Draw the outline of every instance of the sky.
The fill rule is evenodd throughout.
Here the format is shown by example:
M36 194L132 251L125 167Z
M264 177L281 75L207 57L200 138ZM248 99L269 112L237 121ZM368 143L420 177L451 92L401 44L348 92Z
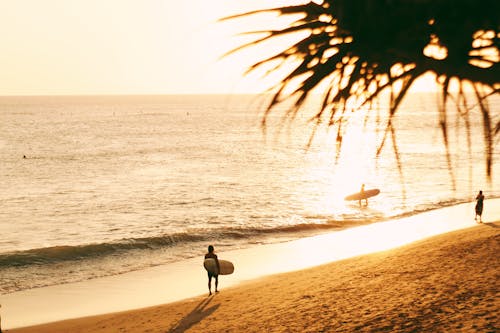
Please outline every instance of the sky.
M274 13L219 22L220 18L253 10L301 2L297 0L275 0L271 3L266 0L6 0L0 2L0 41L2 45L0 56L0 95L64 95L97 94L202 94L260 93L271 85L277 78L263 79L257 74L242 76L250 65L277 51L283 41L257 48L248 49L220 59L222 55L234 48L255 38L241 33L247 31L267 29L282 22Z
M247 51L219 60L223 54L249 40L250 36L237 36L240 32L268 26L276 17L268 15L258 20L240 19L227 22L217 22L219 18L269 6L269 1L261 0L244 1L228 0L88 0L16 0L0 2L0 40L2 44L0 55L0 95L103 94L156 94L261 92L263 88L259 78L250 76L243 78L243 74L249 65L261 57L257 50L253 53ZM272 6L286 3L283 1L274 1Z

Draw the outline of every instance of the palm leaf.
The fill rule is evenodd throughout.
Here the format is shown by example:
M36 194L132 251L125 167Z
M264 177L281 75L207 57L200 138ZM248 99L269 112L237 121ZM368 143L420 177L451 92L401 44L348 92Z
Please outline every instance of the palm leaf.
M451 169L447 130L446 111L451 79L459 80L461 89L466 82L474 86L475 98L482 114L487 175L491 176L494 137L500 135L500 121L493 125L492 113L486 98L500 91L500 1L496 0L398 0L325 0L298 5L258 10L225 18L230 19L267 12L275 12L282 16L299 16L296 20L279 30L254 31L266 35L233 51L285 35L303 33L307 36L278 53L251 66L249 72L273 62L278 62L270 71L276 70L283 64L296 64L273 90L274 94L265 113L262 125L265 126L267 117L277 105L288 99L295 98L295 104L285 115L293 120L307 99L322 82L328 83L319 109L312 120L318 125L326 114L329 126L337 126L337 143L341 149L343 124L351 113L376 101L387 91L391 93L388 122L378 152L383 148L386 136L391 135L396 159L400 161L392 119L403 99L416 79L429 72L434 74L441 85L442 103L440 107L440 126L447 151L448 164ZM456 111L466 113L471 109L467 107L469 97L462 91L459 95ZM427 46L443 50L444 57L426 53ZM356 108L348 110L349 102L356 102ZM467 121L465 130L470 139L470 128ZM393 73L396 68L401 69L397 75Z

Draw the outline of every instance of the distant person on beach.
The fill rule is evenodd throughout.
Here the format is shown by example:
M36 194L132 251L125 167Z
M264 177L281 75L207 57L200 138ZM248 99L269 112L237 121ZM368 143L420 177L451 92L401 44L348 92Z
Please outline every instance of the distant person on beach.
M475 218L476 222L478 217L479 217L479 223L482 223L482 216L483 206L484 196L481 190L478 194L476 197L476 201L475 212Z
M209 253L205 254L205 259L211 258L215 259L217 267L217 271L220 271L220 269L217 255L214 252L214 247L210 244L208 247L208 252ZM214 277L215 281L215 291L217 294L218 290L218 274L213 274L209 272L208 273L208 283L209 295L212 295L211 289L211 285L212 277Z

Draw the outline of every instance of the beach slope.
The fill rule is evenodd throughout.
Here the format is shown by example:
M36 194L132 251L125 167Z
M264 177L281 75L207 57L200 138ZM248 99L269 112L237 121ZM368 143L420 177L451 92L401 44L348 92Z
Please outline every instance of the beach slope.
M499 293L500 270L498 256L500 249L500 222L480 225L436 236L395 249L357 257L294 272L279 274L256 280L226 289L212 297L202 296L164 305L124 312L70 320L24 328L8 330L9 333L108 332L326 332L493 332L500 330L498 312L500 304Z

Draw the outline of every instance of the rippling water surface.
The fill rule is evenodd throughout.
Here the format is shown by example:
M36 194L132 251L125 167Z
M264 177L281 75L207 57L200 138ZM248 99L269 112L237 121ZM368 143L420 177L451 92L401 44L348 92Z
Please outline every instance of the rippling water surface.
M405 103L396 119L400 156L403 166L401 177L389 140L380 158L375 160L375 143L382 137L368 125L363 128L364 118L353 118L344 139L345 153L336 162L334 134L319 128L310 148L306 149L311 129L303 116L289 126L278 126L279 113L264 134L259 124L263 109L254 96L141 96L87 97L0 97L0 180L0 289L2 293L126 272L203 254L207 245L212 242L219 251L262 243L282 241L320 232L331 231L471 200L480 188L490 197L500 196L498 176L488 183L485 172L481 118L477 110L471 112L472 144L469 152L465 132L454 130L463 127L463 118L450 117L450 147L453 175L450 174L439 129L433 95L414 95ZM368 188L380 188L381 194L370 200L367 209L343 200L346 195L359 190L362 182ZM500 105L497 98L490 106L497 109Z

